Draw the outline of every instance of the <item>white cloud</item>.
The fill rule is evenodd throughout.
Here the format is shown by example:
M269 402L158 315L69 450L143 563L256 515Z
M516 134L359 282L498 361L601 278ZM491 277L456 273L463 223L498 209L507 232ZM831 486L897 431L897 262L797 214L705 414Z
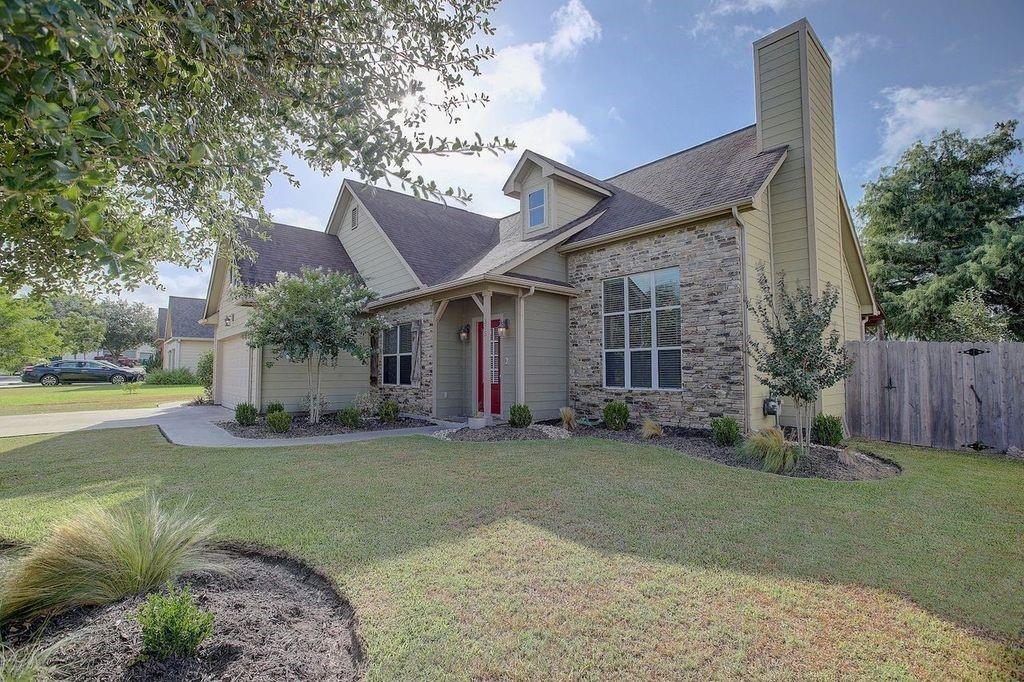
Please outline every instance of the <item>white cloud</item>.
M317 216L303 209L289 207L269 209L269 211L274 221L303 228L322 231L324 227L323 221Z
M703 34L715 31L719 25L719 18L737 15L752 15L770 11L776 14L794 7L807 4L817 0L711 0L706 9L696 14L689 30L690 34L695 38Z
M126 292L117 297L122 299L141 302L155 309L166 306L169 295L202 298L206 298L209 275L209 263L204 264L199 271L195 271L165 263L158 265L159 280L164 289L151 285L144 285L131 292Z
M859 58L864 52L889 46L888 41L879 35L856 32L851 34L835 36L829 44L828 51L834 70L839 71Z
M875 105L883 111L882 130L879 154L871 163L872 172L880 166L895 163L906 148L919 140L925 140L945 129L959 129L967 136L978 136L991 131L996 122L1019 116L1024 108L1024 101L1006 97L1011 90L1004 81L981 86L959 87L892 87L882 91L883 101Z
M480 80L481 87L491 98L492 102L488 105L488 109L515 102L531 102L541 97L544 91L543 62L546 44L544 42L515 45L499 50L491 61L485 64Z
M607 113L608 117L613 121L620 124L624 123L624 120L616 106L611 106Z
M601 34L601 27L580 0L570 0L567 4L559 8L551 15L555 25L555 31L548 43L548 51L552 56L561 57L574 55L581 46L587 42L598 39Z

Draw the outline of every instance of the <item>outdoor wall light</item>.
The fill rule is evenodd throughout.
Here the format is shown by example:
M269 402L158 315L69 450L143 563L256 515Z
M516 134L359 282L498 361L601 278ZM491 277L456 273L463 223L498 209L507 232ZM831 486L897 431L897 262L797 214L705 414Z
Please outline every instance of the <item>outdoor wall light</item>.
M470 337L470 326L468 324L461 326L458 330L458 336L459 340L465 343L469 341Z
M497 330L499 337L504 337L510 329L510 324L508 319L504 319L498 324Z
M226 327L231 326L231 325L234 320L234 316L235 315L231 314L224 317L224 326Z

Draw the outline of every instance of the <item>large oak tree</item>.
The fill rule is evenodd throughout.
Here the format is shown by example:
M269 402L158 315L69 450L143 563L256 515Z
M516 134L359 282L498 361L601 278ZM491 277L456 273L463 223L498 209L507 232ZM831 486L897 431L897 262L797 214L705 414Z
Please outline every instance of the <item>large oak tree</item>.
M410 171L417 155L482 152L511 146L500 140L434 138L420 131L430 112L439 110L456 120L462 107L484 102L485 96L464 92L465 81L493 51L470 43L476 35L494 33L486 17L498 0L147 0L9 0L0 6L0 285L40 290L154 281L157 260L193 266L210 256L215 244L241 249L235 220L239 213L267 218L261 203L266 179L274 172L289 173L281 160L291 153L322 173L342 167L372 182L386 178L420 194L466 198L457 190L442 188Z

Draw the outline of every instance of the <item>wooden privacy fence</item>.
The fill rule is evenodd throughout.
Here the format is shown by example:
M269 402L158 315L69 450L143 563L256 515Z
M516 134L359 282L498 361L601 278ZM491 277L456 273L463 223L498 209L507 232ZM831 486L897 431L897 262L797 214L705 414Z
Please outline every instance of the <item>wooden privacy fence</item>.
M1024 447L1024 343L981 343L858 341L846 343L848 354L854 361L854 374L846 381L846 419L851 435L880 440L944 448L964 448L1004 450L1011 446Z

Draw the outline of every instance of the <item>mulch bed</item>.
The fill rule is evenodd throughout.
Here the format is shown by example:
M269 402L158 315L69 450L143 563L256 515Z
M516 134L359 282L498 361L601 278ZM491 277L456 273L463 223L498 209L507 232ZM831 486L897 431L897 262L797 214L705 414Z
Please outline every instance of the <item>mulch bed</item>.
M50 662L60 666L61 679L88 680L259 680L308 679L357 680L365 659L356 631L356 619L351 605L335 591L331 579L300 561L282 553L246 545L226 545L224 549L226 574L184 576L178 583L188 585L199 606L215 615L212 637L202 644L196 657L163 661L141 660L141 630L134 618L145 597L133 596L108 606L82 608L2 634L15 646L35 641L44 646L67 637Z
M284 433L276 433L269 430L262 415L255 424L250 426L242 426L233 421L220 422L216 424L238 438L294 438L354 433L431 426L432 422L423 419L400 417L393 421L385 423L375 418L363 420L359 428L350 428L342 426L333 415L325 415L318 425L310 425L306 420L305 415L293 415L290 430Z
M595 437L637 444L660 446L676 450L687 455L716 462L730 466L761 470L761 465L744 457L738 447L725 447L717 445L710 437L710 433L697 429L687 429L664 427L664 437L645 440L639 436L639 427L632 425L624 431L615 431L599 426L580 426L572 434L578 437ZM895 463L876 456L850 449L842 450L812 445L809 454L800 458L793 471L783 475L802 478L819 478L840 481L872 480L892 477L901 473L900 467Z

